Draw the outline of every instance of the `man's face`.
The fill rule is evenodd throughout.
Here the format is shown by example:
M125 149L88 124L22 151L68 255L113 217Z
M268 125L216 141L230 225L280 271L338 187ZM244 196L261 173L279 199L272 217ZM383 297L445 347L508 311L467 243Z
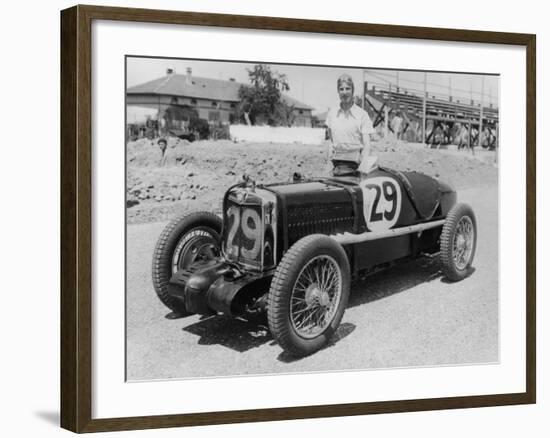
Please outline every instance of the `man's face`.
M353 102L353 88L350 84L346 82L342 82L338 87L338 93L342 104L347 105L348 105Z

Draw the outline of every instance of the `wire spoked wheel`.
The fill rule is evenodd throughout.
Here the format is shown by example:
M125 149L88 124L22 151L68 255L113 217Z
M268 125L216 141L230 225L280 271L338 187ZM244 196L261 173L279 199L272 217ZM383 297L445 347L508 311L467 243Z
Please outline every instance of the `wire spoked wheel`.
M297 278L292 292L290 306L290 315L292 326L298 335L307 339L314 338L324 331L333 319L342 294L342 274L336 261L331 256L324 255L316 257L304 266Z
M460 270L464 270L470 261L470 258L472 253L474 241L474 227L471 218L467 216L462 216L458 222L453 242L453 257L456 268Z
M275 272L268 295L268 322L271 333L284 350L295 356L305 356L325 347L341 322L348 301L350 286L350 270L348 258L342 246L328 236L316 234L304 237L294 244L284 255Z
M461 280L471 273L471 267L475 253L477 238L476 220L473 211L469 205L465 204L456 204L448 214L442 229L440 241L440 257L443 273L448 280L455 281Z

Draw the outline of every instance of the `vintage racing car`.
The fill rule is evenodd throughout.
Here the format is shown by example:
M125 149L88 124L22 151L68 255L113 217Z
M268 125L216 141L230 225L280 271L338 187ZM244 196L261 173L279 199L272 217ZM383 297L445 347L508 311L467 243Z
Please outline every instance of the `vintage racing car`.
M223 219L209 212L189 213L170 222L163 231L154 250L152 272L154 289L161 301L177 315L221 313L236 316L244 316L266 311L269 328L277 342L292 355L309 355L325 346L340 324L349 296L351 279L390 265L395 261L426 254L439 254L443 276L452 281L461 280L470 273L476 246L476 219L470 206L456 203L457 193L447 184L418 172L404 172L378 167L362 177L341 177L304 179L295 174L294 182L260 185L249 179L228 189L223 199Z

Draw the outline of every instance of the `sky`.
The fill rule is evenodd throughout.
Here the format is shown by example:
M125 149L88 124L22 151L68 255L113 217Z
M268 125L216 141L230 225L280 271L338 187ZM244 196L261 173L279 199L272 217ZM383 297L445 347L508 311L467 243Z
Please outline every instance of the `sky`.
M498 76L490 75L438 72L406 71L333 67L278 64L269 64L272 70L286 75L290 90L286 93L296 99L315 108L316 112L322 112L339 102L335 82L342 73L349 73L354 80L357 95L361 95L360 86L363 77L368 84L378 86L382 85L386 88L391 84L392 88L398 84L402 88L421 95L426 77L428 94L448 98L450 85L454 97L464 102L469 102L471 95L475 101L480 101L483 86L484 103L492 102L494 106L498 106L499 84ZM193 76L227 80L234 78L237 82L249 83L247 68L251 68L255 63L158 58L133 58L127 58L127 86L131 87L164 76L170 67L178 74L185 74L187 69L191 67Z

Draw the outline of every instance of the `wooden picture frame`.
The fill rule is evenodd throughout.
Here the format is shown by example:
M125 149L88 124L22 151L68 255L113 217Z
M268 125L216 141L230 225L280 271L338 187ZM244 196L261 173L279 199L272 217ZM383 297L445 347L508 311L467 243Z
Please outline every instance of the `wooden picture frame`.
M526 34L309 20L282 18L89 6L76 6L61 12L61 426L75 432L91 432L266 421L462 408L536 403L536 241L536 154L535 150L536 128L536 35ZM415 39L522 46L526 49L526 176L526 286L525 392L468 396L277 408L96 419L92 418L92 207L92 82L92 24L94 20L154 23L316 33L322 34Z

